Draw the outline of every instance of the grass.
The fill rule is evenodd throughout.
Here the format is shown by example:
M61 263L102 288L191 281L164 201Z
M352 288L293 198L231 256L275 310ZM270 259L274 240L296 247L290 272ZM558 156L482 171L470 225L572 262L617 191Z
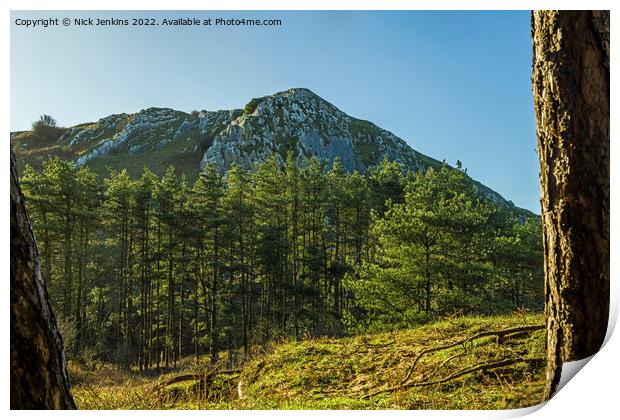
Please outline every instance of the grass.
M196 128L191 129L182 134L179 138L173 139L174 134L185 120L194 121L199 117L188 114L175 110L176 120L166 127L140 133L124 147L107 155L89 160L86 165L101 177L108 177L109 169L118 170L126 169L133 178L139 178L146 166L159 176L163 175L169 165L174 165L178 175L185 174L189 182L193 182L198 176L200 169L199 165L204 153L212 143L215 136L227 126L231 119L240 115L241 110L234 110L230 115L228 111L218 113L214 118L213 126L207 128L207 133L202 133ZM92 151L104 141L112 138L114 134L120 132L136 114L130 114L120 119L113 129L99 132L96 137L88 137L70 147L71 135L60 142L59 138L66 129L58 129L53 136L37 137L33 131L14 132L11 139L11 145L17 159L17 169L20 174L26 162L39 171L44 161L56 156L65 160L74 160ZM132 145L145 145L144 149L139 154L129 154L128 147ZM89 128L96 127L98 123L86 123L75 127ZM160 146L161 140L169 140L168 142Z
M482 331L503 329L518 326L543 324L543 317L534 313L493 317L466 317L447 319L418 328L377 334L335 339L325 338L275 345L273 349L248 361L240 371L217 376L211 380L191 380L157 388L158 384L176 375L199 371L207 366L190 366L189 357L178 370L158 377L150 377L106 367L96 372L85 371L74 365L70 365L70 375L74 384L73 392L78 408L85 409L372 409L503 409L527 407L540 403L544 386L544 362L522 362L501 368L481 370L441 384L417 387L401 387L391 391L406 375L417 355L424 349L457 341ZM544 358L544 329L533 332L508 336L499 344L495 337L485 337L468 344L430 353L420 359L410 377L413 382L444 378L451 374L483 362L516 358ZM364 397L378 390L387 390L369 398Z
M350 133L353 137L357 137L361 135L367 135L373 138L383 135L383 130L381 129L373 123L369 121L353 118L349 122L348 128Z
M419 161L423 164L426 169L431 168L435 170L439 170L444 164L444 163L432 158L417 151L416 152L416 156L418 160Z

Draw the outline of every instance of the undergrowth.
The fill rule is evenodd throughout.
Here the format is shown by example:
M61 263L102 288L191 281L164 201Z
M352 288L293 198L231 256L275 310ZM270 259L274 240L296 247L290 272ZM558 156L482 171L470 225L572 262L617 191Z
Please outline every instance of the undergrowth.
M157 376L142 375L105 366L96 371L83 369L78 365L70 365L73 393L78 408L83 409L503 409L527 407L540 403L544 386L544 329L507 335L501 339L494 336L482 337L468 343L424 354L415 365L406 386L401 384L422 350L454 343L482 332L531 325L543 325L542 315L518 314L498 317L464 317L448 319L418 328L377 334L335 339L324 338L277 345L272 350L245 363L239 371L229 370L222 374L213 374L219 367L207 366L206 359L198 364L188 357L176 371ZM525 360L500 368L479 370L439 384L420 386L416 384L442 379L482 363L503 360ZM194 377L167 385L166 381L182 379L181 375Z

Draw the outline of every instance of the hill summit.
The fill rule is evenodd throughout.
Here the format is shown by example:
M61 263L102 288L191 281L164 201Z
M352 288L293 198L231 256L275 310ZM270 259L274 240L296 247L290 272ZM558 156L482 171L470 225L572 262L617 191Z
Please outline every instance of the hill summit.
M275 153L283 161L291 151L299 162L314 156L331 164L337 156L347 171L365 172L385 158L402 163L407 170L417 171L440 167L442 163L413 149L402 139L370 122L351 117L307 88L293 88L282 92L250 100L242 109L211 111L195 111L188 113L167 108L149 108L133 114L114 114L94 122L80 124L69 128L52 130L45 134L29 131L11 133L11 144L18 159L37 167L44 161L54 156L75 161L78 166L88 164L95 172L106 173L108 169L127 169L131 175L138 175L146 164L160 176L171 163L190 179L194 179L207 162L215 162L222 171L226 171L234 161L248 169ZM513 204L491 189L476 182L483 194L499 205L514 208Z

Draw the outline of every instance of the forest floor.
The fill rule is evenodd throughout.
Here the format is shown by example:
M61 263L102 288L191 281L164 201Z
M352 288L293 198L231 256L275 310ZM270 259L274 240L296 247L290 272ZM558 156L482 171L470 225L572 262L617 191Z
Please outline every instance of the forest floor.
M106 366L92 372L76 364L69 364L75 402L80 409L504 409L528 407L541 403L544 386L545 333L543 316L539 314L516 314L508 316L488 317L458 317L433 323L419 328L333 339L324 338L276 345L269 351L256 356L237 369L197 364L193 358L186 358L177 370L159 376L141 375Z

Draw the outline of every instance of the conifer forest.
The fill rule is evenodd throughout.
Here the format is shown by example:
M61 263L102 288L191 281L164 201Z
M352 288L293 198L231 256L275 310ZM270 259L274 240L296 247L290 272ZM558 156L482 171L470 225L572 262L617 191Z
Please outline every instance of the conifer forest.
M275 155L251 171L235 164L223 175L214 164L207 164L193 183L171 165L161 178L145 167L141 177L131 178L125 170L111 172L102 179L87 167L57 158L47 160L38 171L26 164L21 182L41 255L41 268L64 340L68 360L97 360L144 372L175 367L182 358L207 356L214 363L224 354L228 365L236 366L270 343L378 332L419 326L450 315L501 315L520 310L541 311L544 304L540 219L496 204L479 192L460 164L410 173L398 163L385 160L366 174L345 171L337 158L331 166L313 157L299 165L290 153L285 161Z

